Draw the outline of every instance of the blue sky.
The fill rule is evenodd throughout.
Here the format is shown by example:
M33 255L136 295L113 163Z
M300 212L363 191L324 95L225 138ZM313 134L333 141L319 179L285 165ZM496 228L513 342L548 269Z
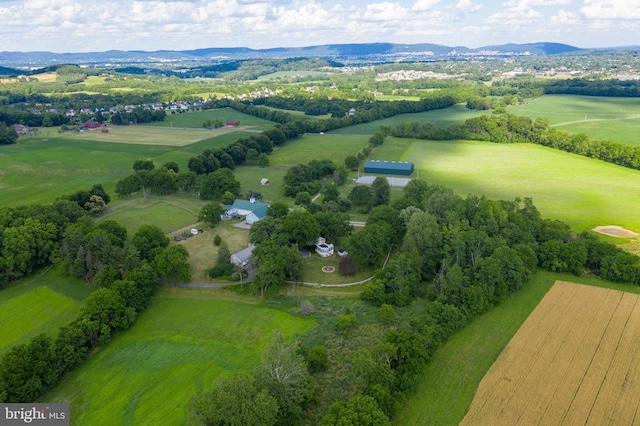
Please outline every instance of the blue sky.
M323 0L310 1L288 0L30 0L0 0L0 51L33 51L74 52L119 50L177 50L211 47L247 47L254 48L289 47L336 43L392 42L397 43L432 43L453 46L477 47L495 44L538 42L542 41L566 43L583 48L640 45L640 0L513 0L499 1L477 0Z

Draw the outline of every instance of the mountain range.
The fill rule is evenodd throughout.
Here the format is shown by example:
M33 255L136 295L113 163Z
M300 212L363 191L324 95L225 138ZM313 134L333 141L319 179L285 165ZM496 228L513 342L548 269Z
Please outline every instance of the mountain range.
M332 44L302 47L282 47L266 49L254 49L243 47L219 48L208 48L189 50L128 51L112 50L101 52L67 53L57 53L41 51L24 52L8 51L0 52L0 65L8 67L34 68L60 64L73 64L95 66L112 66L152 64L156 65L217 63L234 60L276 58L291 58L295 57L328 59L342 61L372 61L426 59L448 56L481 55L507 56L514 55L550 55L578 51L583 49L560 43L541 42L524 44L508 44L469 48L462 46L454 47L427 43L413 44L378 43L348 44Z

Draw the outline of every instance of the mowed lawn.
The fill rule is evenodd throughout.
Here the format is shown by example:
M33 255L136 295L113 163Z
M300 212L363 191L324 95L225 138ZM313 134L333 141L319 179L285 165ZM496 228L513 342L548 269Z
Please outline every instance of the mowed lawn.
M498 144L468 141L414 141L400 158L387 158L391 160L414 161L420 179L452 188L458 193L483 195L493 199L512 200L516 198L532 198L544 218L563 220L577 231L587 230L599 225L619 225L633 230L640 231L640 220L637 195L640 190L640 172L600 161L532 144ZM393 139L386 142L393 144Z
M61 381L59 385L41 399L47 402L71 402L71 424L78 425L110 424L115 425L147 424L180 425L186 422L185 406L192 392L208 389L220 377L241 372L251 372L260 359L260 353L273 329L279 329L288 340L305 333L315 326L315 321L293 316L286 312L254 304L251 298L242 299L238 296L225 297L221 290L183 289L163 288L148 309L144 311L131 328L121 334Z
M6 289L0 290L0 345L0 355L15 345L25 343L31 338L40 333L45 333L53 336L58 331L59 327L74 319L82 306L82 302L92 289L84 282L65 276L54 270L50 270L21 281Z
M489 369L529 315L536 307L557 279L608 288L639 294L640 288L636 286L610 283L593 277L579 277L568 274L558 274L539 270L529 283L498 306L477 318L456 334L438 350L427 366L422 381L403 409L396 416L392 424L399 426L458 425L465 415L474 397L478 385Z

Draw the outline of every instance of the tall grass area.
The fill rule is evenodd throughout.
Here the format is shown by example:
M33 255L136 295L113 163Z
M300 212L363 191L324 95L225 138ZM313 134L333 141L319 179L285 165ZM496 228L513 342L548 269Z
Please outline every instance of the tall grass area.
M591 277L583 277L539 271L528 284L497 307L480 316L456 334L438 350L427 366L420 386L394 420L394 425L402 426L407 425L457 425L465 415L480 381L506 345L554 283L557 280L593 285L636 293L640 293L640 287L610 283Z
M218 290L161 289L160 293L126 333L122 333L65 378L41 400L48 402L69 402L71 406L71 425L119 424L145 424L182 425L186 420L185 405L192 393L210 388L213 382L224 376L241 372L250 372L260 360L260 352L272 330L278 328L288 340L305 333L315 326L315 321L293 316L286 312L255 303L254 299L246 299ZM211 299L221 293L226 293L221 300Z
M59 327L74 319L82 306L82 301L88 296L92 289L86 283L64 275L55 269L49 269L21 281L7 288L0 291L0 348L0 355L15 345L25 343L31 338L40 333L55 334Z
M390 160L414 161L420 179L452 188L458 193L484 195L488 198L510 200L527 197L532 198L542 215L546 218L563 220L577 231L590 229L598 225L618 225L634 230L640 230L640 219L637 214L637 194L640 189L640 172L600 161L532 144L497 144L467 141L416 141L398 158L386 158ZM392 145L396 142L392 139L384 143Z

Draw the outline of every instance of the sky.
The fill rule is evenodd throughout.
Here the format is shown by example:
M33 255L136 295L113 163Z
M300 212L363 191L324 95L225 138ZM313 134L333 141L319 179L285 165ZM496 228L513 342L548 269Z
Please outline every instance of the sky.
M254 49L309 46L328 44L385 42L407 44L428 43L475 48L490 45L511 43L556 42L586 48L640 45L640 0L398 0L394 1L372 0L44 0L0 0L0 51L92 52L112 50L182 50L213 47L248 47Z

